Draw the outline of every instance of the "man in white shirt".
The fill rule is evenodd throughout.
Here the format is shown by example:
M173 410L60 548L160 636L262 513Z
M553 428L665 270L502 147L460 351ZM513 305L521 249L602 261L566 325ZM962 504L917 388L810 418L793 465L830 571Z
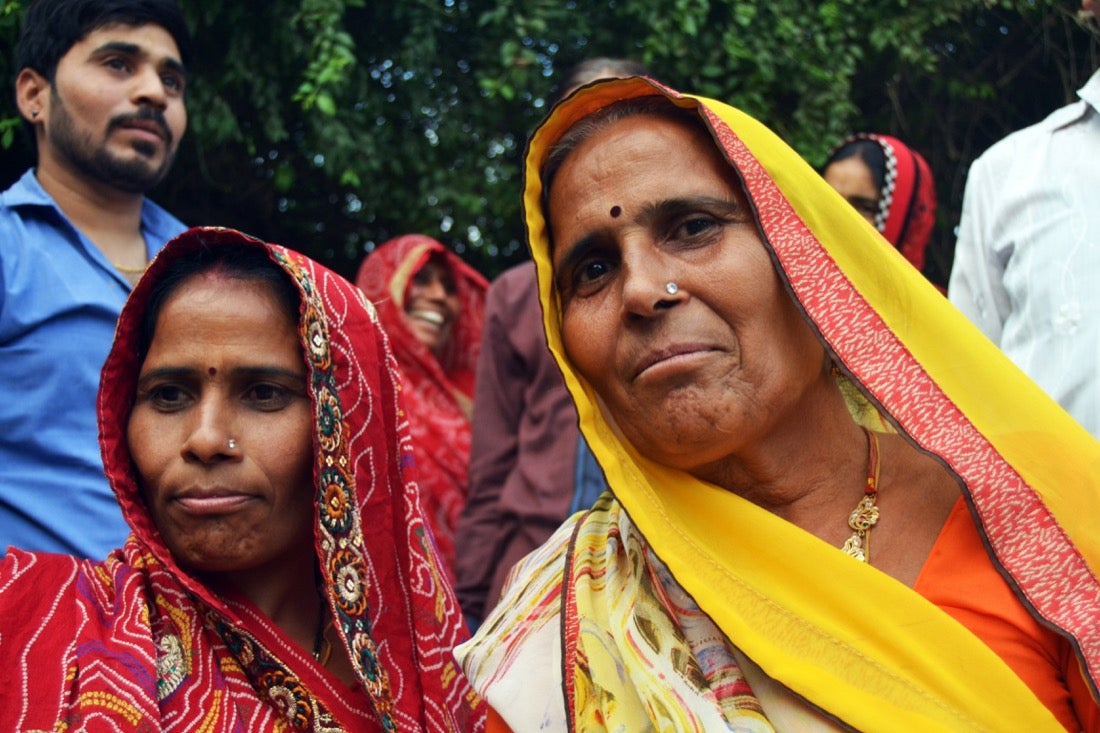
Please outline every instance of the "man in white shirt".
M948 288L948 298L1018 365L1096 437L1100 439L1100 74L1098 70L1078 92L1079 100L1056 111L1037 124L1011 134L991 147L974 162L968 174L954 264ZM1091 12L1093 0L1085 0L1083 14Z

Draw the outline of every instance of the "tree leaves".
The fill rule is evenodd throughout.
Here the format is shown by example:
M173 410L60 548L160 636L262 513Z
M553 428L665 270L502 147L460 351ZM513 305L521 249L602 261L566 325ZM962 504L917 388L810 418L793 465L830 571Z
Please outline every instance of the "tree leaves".
M546 100L558 78L576 61L598 55L633 57L671 86L731 102L773 127L813 164L820 164L831 147L851 131L871 130L897 134L930 158L941 194L940 247L934 255L945 279L966 166L986 145L1064 102L1095 65L1097 45L1071 25L1072 5L1030 0L768 0L406 0L390 4L357 0L271 0L265 3L216 3L181 0L197 41L188 102L191 123L174 171L153 197L187 222L230 225L302 250L351 276L368 249L394 235L416 231L439 237L490 276L524 255L520 200L524 140L546 112ZM0 145L6 186L34 158L14 130L20 125L9 94L0 96ZM13 49L25 0L0 0L0 39ZM13 79L10 58L0 58L0 75Z

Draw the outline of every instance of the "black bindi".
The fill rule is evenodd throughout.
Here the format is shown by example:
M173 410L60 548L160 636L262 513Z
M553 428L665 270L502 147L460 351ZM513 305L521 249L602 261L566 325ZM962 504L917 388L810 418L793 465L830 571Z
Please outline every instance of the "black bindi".
M615 205L610 210L610 216L614 218L618 218L622 212L621 206Z
M214 377L217 373L217 369L212 366L208 368L208 374L212 377Z

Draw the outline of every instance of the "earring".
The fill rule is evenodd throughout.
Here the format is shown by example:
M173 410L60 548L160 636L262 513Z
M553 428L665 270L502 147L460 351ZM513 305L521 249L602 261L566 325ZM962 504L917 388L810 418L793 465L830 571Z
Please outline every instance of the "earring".
M35 109L37 110L32 110L31 115L32 115L32 119L36 119L37 118L39 114L39 110Z
M236 443L235 439L230 438L228 441L228 449L233 450L235 450L237 446L237 441Z
M672 295L677 294L679 290L679 286L674 282L669 281L665 286L665 290L667 294Z

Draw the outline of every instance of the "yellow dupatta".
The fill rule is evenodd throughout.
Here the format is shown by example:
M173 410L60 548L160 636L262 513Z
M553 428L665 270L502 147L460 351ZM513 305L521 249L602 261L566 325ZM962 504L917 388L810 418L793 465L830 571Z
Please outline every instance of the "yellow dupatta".
M536 261L548 341L578 405L582 430L604 470L616 499L673 576L732 643L772 677L814 705L858 730L1042 730L1059 728L1056 720L1006 664L972 633L914 591L733 494L647 460L621 439L600 412L598 396L565 359L560 332L561 312L553 281L540 174L548 150L574 122L613 101L658 93L699 112L712 129L716 144L739 172L782 279L845 372L885 417L917 446L936 455L963 480L965 497L995 561L1035 615L1071 639L1093 691L1100 672L1100 537L1095 530L1100 511L1100 445L998 351L784 143L744 113L712 100L683 96L643 79L607 81L583 89L557 107L531 138L526 164L524 201L529 241ZM582 651L592 673L613 679L621 666L612 648L586 648Z

